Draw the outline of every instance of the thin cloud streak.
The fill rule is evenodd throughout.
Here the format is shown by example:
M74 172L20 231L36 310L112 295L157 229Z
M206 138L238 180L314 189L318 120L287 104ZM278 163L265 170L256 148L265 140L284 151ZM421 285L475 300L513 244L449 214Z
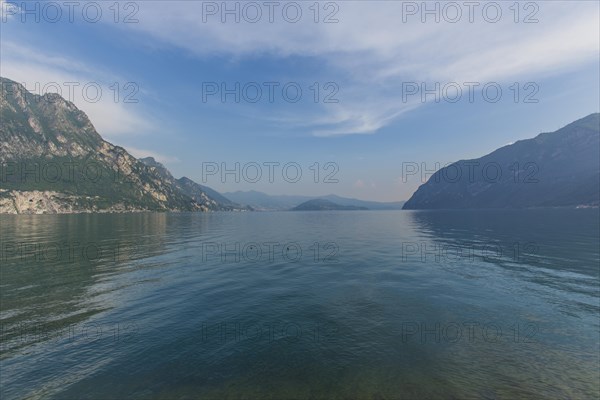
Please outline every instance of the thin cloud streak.
M283 58L295 56L319 58L330 70L331 75L345 77L340 85L343 89L343 98L338 108L323 105L298 118L300 127L305 126L307 120L316 122L310 132L318 136L374 133L398 117L422 104L410 106L399 100L403 82L509 82L514 79L547 76L575 68L583 63L597 60L600 43L598 36L598 4L540 3L539 24L514 23L512 15L507 15L498 23L488 23L480 18L474 24L464 20L456 24L444 22L423 24L415 17L407 23L401 23L402 7L401 3L363 2L340 3L339 24L314 24L308 17L295 24L278 21L272 23L262 20L258 23L221 23L215 19L202 23L202 4L174 1L166 8L156 3L145 3L140 10L140 23L126 27L157 38L155 45L177 46L203 59L218 54L238 58L268 54ZM377 98L377 107L365 107L365 97ZM319 126L324 118L333 122L327 127Z

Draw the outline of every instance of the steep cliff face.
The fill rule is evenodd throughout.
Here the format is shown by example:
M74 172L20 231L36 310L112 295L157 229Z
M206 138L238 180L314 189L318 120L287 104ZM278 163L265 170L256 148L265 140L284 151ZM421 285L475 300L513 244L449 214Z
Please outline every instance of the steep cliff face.
M0 195L0 213L31 213L137 211L205 211L209 209L183 193L155 169L148 166L131 155L124 149L105 141L96 131L88 117L73 104L57 95L51 94L40 96L28 92L21 84L0 77L0 188L4 190Z
M180 192L189 197L204 208L213 211L238 211L245 210L245 208L232 202L212 189L198 184L185 176L179 179L174 178L167 168L162 164L151 157L139 159L163 178L163 179Z
M183 177L177 180L178 184L182 191L194 199L199 202L198 197L202 198L206 196L219 204L222 210L237 211L252 211L251 207L234 202L227 197L207 186L201 185L186 177Z
M427 182L421 186L405 204L403 209L476 208L505 208L598 206L600 193L600 114L592 114L551 133L543 133L532 139L523 140L501 148L481 158L473 160L463 160L448 166L434 173Z
M97 133L87 116L72 104L56 94L47 94L41 97L28 92L21 84L0 77L1 88L0 97L0 117L2 118L0 150L0 161L57 157L68 157L77 158L84 157L97 148L101 147L103 140Z

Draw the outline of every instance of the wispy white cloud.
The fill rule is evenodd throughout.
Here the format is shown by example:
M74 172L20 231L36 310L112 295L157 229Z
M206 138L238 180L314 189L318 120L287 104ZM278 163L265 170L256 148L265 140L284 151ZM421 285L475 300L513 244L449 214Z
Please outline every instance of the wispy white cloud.
M7 21L12 18L20 12L20 8L16 5L11 3L6 2L6 0L0 0L0 23Z
M207 2L174 1L141 2L136 17L140 22L132 24L106 24L107 29L133 30L141 34L152 48L180 48L192 55L204 59L217 55L226 55L231 60L242 60L266 54L281 58L295 56L312 58L325 68L328 76L339 77L340 104L325 104L305 109L298 113L263 114L262 118L266 121L304 129L317 136L349 134L371 134L386 126L399 117L423 105L419 98L402 99L402 82L509 82L519 79L531 81L570 71L587 62L599 62L600 42L598 31L600 23L598 2L538 2L537 24L514 23L508 3L503 3L504 16L499 23L488 23L482 17L480 8L475 14L475 23L470 23L466 15L457 23L421 23L419 16L413 16L406 22L402 21L403 2L376 1L338 2L337 24L314 23L307 3L302 3L305 15L300 22L293 24L283 20L280 7L275 14L275 23L270 23L265 13L258 23L233 23L230 15L226 24L220 22L220 15L211 16L203 23L203 9ZM104 91L108 94L111 79L121 81L112 77L112 72L59 55L48 55L36 49L2 39L2 74L19 81L103 81ZM88 113L102 134L112 137L149 131L153 126L138 106L115 103L107 95L101 102L91 103L75 99L74 103ZM0 0L0 5L6 6L6 0ZM522 9L520 21L526 14Z
M300 127L314 120L312 132L317 135L360 133L373 133L404 113L422 105L401 100L401 84L406 81L449 82L505 82L522 78L531 81L575 68L586 62L597 61L600 48L598 2L539 2L538 23L525 24L521 21L527 13L521 9L520 23L515 23L507 2L503 8L504 16L498 23L488 23L482 17L481 8L472 24L465 15L459 23L421 23L418 15L402 23L402 2L339 2L338 24L313 23L311 14L294 25L277 18L273 24L264 17L257 23L239 22L220 23L218 14L202 21L203 2L171 1L168 8L161 2L142 3L138 17L140 22L126 27L153 36L153 46L176 46L202 58L216 54L227 55L233 58L253 57L263 54L285 57L293 56L314 57L329 68L331 73L344 78L340 85L343 99L337 107L324 105L313 115L296 117ZM285 118L289 124L295 118Z

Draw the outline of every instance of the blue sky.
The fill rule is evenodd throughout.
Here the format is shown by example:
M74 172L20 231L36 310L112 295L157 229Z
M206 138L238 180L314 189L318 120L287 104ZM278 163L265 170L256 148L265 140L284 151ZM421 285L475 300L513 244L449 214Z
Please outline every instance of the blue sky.
M155 156L178 177L184 175L221 191L258 190L274 194L341 195L381 201L406 200L421 182L416 178L402 181L402 163L414 162L431 168L461 159L478 157L511 142L553 130L599 109L600 30L598 1L540 2L498 2L483 12L485 1L471 12L458 1L461 18L443 2L428 2L427 9L440 10L438 23L435 14L423 14L421 2L359 1L321 2L316 23L314 2L278 3L271 22L264 2L255 2L263 13L256 23L248 22L256 9L242 10L244 3L229 2L227 7L240 9L240 22L222 12L222 2L180 1L120 2L116 23L114 1L76 3L71 23L65 2L1 2L2 16L0 44L0 75L23 83L32 91L52 90L50 82L58 83L66 98L69 90L65 82L77 82L72 101L87 113L102 136L138 156ZM209 163L240 168L253 162L263 165L263 178L256 183L221 175L202 176ZM234 89L237 82L249 91L236 103L233 95L207 94L216 85ZM437 82L447 90L438 103L432 93L423 98L408 91L423 84L433 90ZM302 170L302 178L293 184L281 176L282 165L296 161ZM81 87L92 82L102 87L102 98L95 103L83 98ZM326 162L337 164L336 183L323 183ZM496 102L486 101L481 87L487 85L493 98L495 87L501 87L502 97ZM295 103L286 100L281 89L286 84L291 98L299 86L303 96ZM272 184L266 177L268 162L279 162ZM480 83L473 89L473 101L469 101L467 82ZM253 104L256 92L252 82L262 88L262 96ZM135 104L123 101L136 87ZM463 90L460 100L451 102L457 86ZM97 5L103 10L98 22L92 23ZM116 82L120 92L116 102L110 86ZM319 162L319 183L314 183L314 164ZM276 85L271 103L267 85ZM297 9L303 11L297 22L291 23ZM503 15L495 17L497 3ZM315 82L320 90L315 103ZM323 20L330 14L337 22ZM130 14L136 22L123 20Z

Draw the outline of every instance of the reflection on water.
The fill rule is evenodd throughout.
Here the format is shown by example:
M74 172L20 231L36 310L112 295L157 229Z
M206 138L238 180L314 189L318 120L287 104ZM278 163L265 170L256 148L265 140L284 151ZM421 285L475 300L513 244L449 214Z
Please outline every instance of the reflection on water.
M155 398L565 398L598 398L599 262L598 210L512 210L492 211L232 213L42 216L0 216L0 251L1 395L3 399L33 398L88 399Z
M566 313L570 307L581 307L590 312L598 312L597 294L600 262L598 244L599 230L598 211L576 210L513 210L508 219L505 210L480 210L466 213L446 211L416 212L411 214L415 228L431 245L432 251L423 250L418 254L424 259L438 259L446 269L453 269L454 273L482 277L489 271L472 261L477 258L489 262L488 267L499 270L504 274L509 274L520 282L527 282L526 289L534 291L541 296L547 295L549 301L553 301L554 291L559 290L570 294L560 305Z

